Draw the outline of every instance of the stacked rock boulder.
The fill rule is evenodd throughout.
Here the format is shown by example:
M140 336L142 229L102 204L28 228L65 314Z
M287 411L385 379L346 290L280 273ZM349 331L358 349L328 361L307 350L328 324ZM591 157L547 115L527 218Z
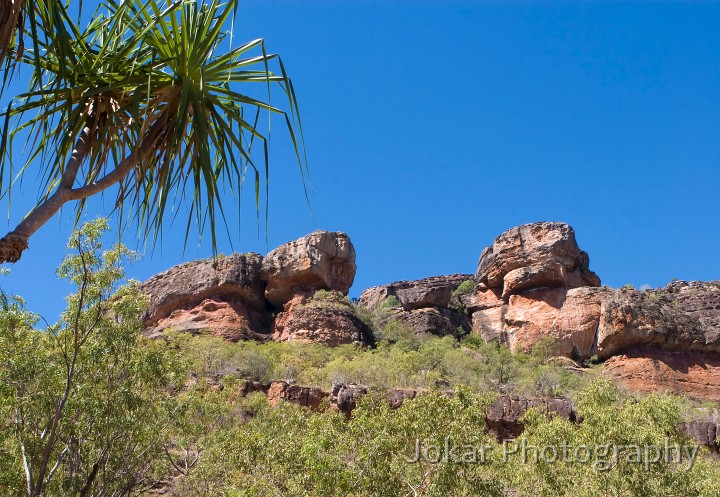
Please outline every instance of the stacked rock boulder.
M544 335L556 338L558 355L586 358L592 355L599 318L599 308L604 290L600 289L600 279L589 268L589 255L578 247L573 229L565 223L542 222L515 227L502 234L482 252L475 277L477 284L476 292L466 300L466 306L471 314L474 328L485 340L496 340L508 344L512 350L528 352Z
M370 330L355 314L351 304L344 298L353 282L355 274L355 252L348 235L338 232L316 231L302 238L278 247L265 257L257 254L236 254L182 264L152 277L140 286L150 297L150 307L144 318L147 336L157 336L169 329L194 333L204 332L233 341L244 339L313 341L333 346L346 343L373 341ZM326 290L335 292L331 305L310 305L313 295L317 290Z
M459 336L468 332L471 327L470 321L463 309L456 305L454 297L459 286L467 281L472 281L472 274L454 274L446 276L436 276L413 281L400 281L386 285L369 288L363 292L358 302L359 305L373 311L384 305L389 297L396 297L398 304L378 323L381 327L389 321L396 321L418 334L431 334L439 336Z
M269 253L263 261L260 276L266 282L265 297L273 307L282 309L274 320L273 339L279 341L291 340L320 343L333 346L349 343L372 343L372 333L368 326L357 316L351 303L345 298L354 280L356 269L354 248L347 234L317 231L298 240L284 244ZM319 289L332 292L321 301L312 298Z
M661 289L639 291L632 288L613 289L599 286L600 279L589 270L589 258L577 245L572 227L561 223L535 223L514 228L502 234L481 255L476 276L476 289L464 302L472 317L473 329L487 340L499 340L515 351L528 352L544 336L554 336L558 347L556 354L584 360L592 355L605 362L604 373L633 391L670 391L703 400L720 401L720 283L675 282Z

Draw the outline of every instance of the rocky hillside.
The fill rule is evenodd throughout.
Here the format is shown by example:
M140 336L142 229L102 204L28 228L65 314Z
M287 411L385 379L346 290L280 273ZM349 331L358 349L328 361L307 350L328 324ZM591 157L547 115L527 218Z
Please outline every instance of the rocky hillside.
M383 307L382 320L399 322L416 333L459 337L472 332L484 340L504 343L513 351L529 352L544 336L554 337L555 355L569 357L580 365L585 361L602 362L604 374L636 392L671 391L704 401L720 402L720 282L674 282L663 288L641 291L630 288L614 289L602 286L600 279L590 268L589 255L578 247L573 229L568 224L544 222L515 227L500 235L482 251L475 273L431 277L415 281L402 281L366 289L356 306L369 312ZM315 342L333 346L351 343L373 346L375 336L356 308L345 296L353 282L356 269L354 248L347 234L318 231L279 247L265 255L239 254L181 264L149 279L141 287L152 299L144 320L147 336L159 336L168 329L220 336L226 340L293 341Z

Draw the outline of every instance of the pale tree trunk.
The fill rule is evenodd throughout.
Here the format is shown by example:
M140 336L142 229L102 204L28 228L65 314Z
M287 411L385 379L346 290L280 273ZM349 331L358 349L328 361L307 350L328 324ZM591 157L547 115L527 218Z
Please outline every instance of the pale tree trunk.
M140 159L149 155L154 145L154 140L149 137L143 141L141 145L118 164L114 170L95 182L78 188L73 188L80 166L89 154L91 150L91 127L87 124L82 130L61 178L60 184L53 194L37 206L19 223L17 227L0 240L0 264L9 262L13 263L18 261L23 253L29 246L29 238L53 216L57 213L64 204L70 201L83 199L100 192L117 183L129 174Z

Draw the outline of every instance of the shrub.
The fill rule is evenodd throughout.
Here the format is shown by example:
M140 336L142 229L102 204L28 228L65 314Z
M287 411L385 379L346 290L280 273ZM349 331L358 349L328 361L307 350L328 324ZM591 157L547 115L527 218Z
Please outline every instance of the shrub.
M378 310L382 312L383 311L387 311L396 308L401 307L402 305L399 299L395 295L390 295L379 305Z
M473 280L467 280L462 282L452 294L453 296L457 296L470 294L474 290L475 284Z

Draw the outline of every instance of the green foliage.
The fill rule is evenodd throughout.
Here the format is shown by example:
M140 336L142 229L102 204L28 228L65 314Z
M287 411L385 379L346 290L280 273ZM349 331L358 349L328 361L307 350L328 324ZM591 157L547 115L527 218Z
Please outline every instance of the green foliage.
M657 496L703 496L718 495L720 488L717 477L720 473L720 467L708 458L700 455L691 469L687 458L680 464L669 464L658 461L649 464L633 462L633 447L651 447L663 449L667 446L694 446L691 442L679 432L681 408L677 401L667 396L652 395L638 401L622 397L609 382L597 380L577 395L577 410L584 421L576 426L557 418L550 420L542 412L532 411L525 416L526 427L523 436L529 446L557 445L560 440L572 448L583 446L593 448L618 447L623 451L616 460L612 451L603 452L585 464L570 461L572 454L566 459L553 462L529 460L528 464L521 464L513 474L513 486L524 489L528 494L540 496L574 496L587 497L600 495ZM649 461L654 459L654 449Z
M531 352L531 356L541 361L545 361L556 355L557 347L557 340L554 336L545 335L538 340L533 346Z
M315 291L309 302L304 305L310 307L350 309L355 310L356 308L352 303L349 298L340 292L321 289L316 291Z
M382 312L383 311L387 311L396 308L401 307L402 305L399 299L393 295L389 295L378 307L378 311Z
M0 3L0 64L11 44L17 22L11 21L16 14L31 19L25 26L34 42L14 54L20 72L30 71L28 91L15 97L2 115L5 132L0 140L0 190L11 188L17 178L30 171L35 158L40 162L36 174L42 187L37 209L11 233L25 240L65 203L76 200L76 219L80 219L87 198L117 186L115 204L131 221L137 221L140 234L155 239L170 206L184 196L190 205L187 226L210 231L213 250L216 246L216 224L224 222L222 187L235 194L248 178L252 183L259 216L262 181L268 188L269 164L268 132L261 130L267 120L262 115L278 115L286 129L305 185L307 170L299 114L293 86L278 55L267 52L262 38L239 44L231 41L238 0L217 1L189 0L170 2L155 0L104 1L92 12L74 20L67 1L11 1L10 26L4 26L7 0ZM19 145L28 147L28 162L13 168L7 159ZM287 107L283 110L270 100L276 90ZM20 254L8 256L6 260L16 261ZM27 141L27 132L36 139Z
M490 397L473 394L461 389L452 397L436 392L428 393L392 412L382 398L366 397L348 422L339 413L330 412L316 416L294 405L282 403L273 408L261 405L253 418L216 435L196 470L180 482L176 491L179 496L241 495L294 496L335 496L339 495L386 496L406 495L414 489L420 495L433 496L462 495L502 495L502 472L494 465L450 462L435 464L410 462L414 454L416 437L425 445L443 445L445 436L479 445L498 445L482 428Z
M450 396L434 390L404 402L398 410L391 410L384 399L371 394L364 398L349 420L331 410L320 415L284 401L272 408L261 394L231 401L237 414L206 436L204 450L196 467L180 480L173 494L180 497L258 495L395 497L411 495L434 496L536 496L587 497L601 495L703 497L718 496L720 468L704 450L690 467L684 464L651 463L646 465L626 460L630 447L681 445L689 442L677 432L680 408L675 400L664 396L651 396L638 402L621 396L610 384L600 381L588 385L577 397L579 411L584 420L579 424L532 410L525 417L526 428L521 438L503 445L485 431L485 417L493 397L458 388ZM599 457L583 462L573 461L575 447L620 446L622 457L615 463ZM532 447L568 447L568 457L552 462L532 459ZM524 442L530 449L525 459L511 447ZM459 447L450 454L445 447ZM216 402L217 398L207 397L207 402Z
M475 284L473 280L467 280L462 282L452 294L454 296L466 295L471 293L474 289Z
M178 361L159 343L142 339L140 317L148 302L133 282L121 287L117 283L123 276L122 265L132 254L120 244L104 252L99 237L108 228L104 219L85 225L71 237L69 247L75 251L66 257L57 273L77 287L60 322L43 330L36 329L38 318L25 309L23 301L3 294L0 301L0 441L3 463L0 467L0 492L4 495L110 495L142 489L148 485L156 471L172 407L169 388L184 381Z
M172 333L167 335L170 345L177 349L193 371L200 377L209 376L220 377L230 375L241 379L267 381L284 380L303 385L329 389L333 382L354 383L381 388L403 388L426 389L441 385L455 386L464 385L480 392L502 392L533 395L541 394L556 395L566 394L581 388L586 379L561 366L549 363L545 360L549 353L537 351L534 355L512 354L507 347L494 343L487 343L470 335L460 343L452 337L418 336L398 322L391 321L379 335L380 339L376 348L370 349L349 345L331 348L322 345L291 342L261 344L253 341L230 343L214 337L193 337L186 334ZM550 347L555 343L548 341Z
M600 358L596 355L592 355L590 358L584 361L584 366L587 367L591 367L596 365L600 363Z

